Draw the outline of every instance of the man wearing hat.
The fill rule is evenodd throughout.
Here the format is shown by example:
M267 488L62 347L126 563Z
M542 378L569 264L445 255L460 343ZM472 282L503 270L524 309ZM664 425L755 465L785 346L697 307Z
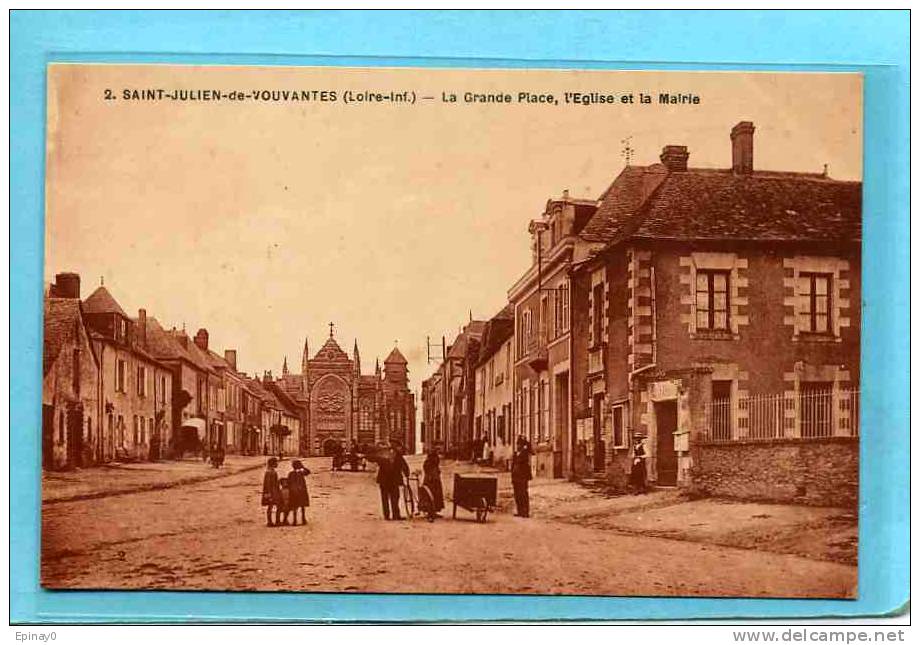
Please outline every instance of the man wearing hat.
M386 520L402 520L399 507L400 495L400 487L405 479L410 473L409 467L403 455L401 442L392 441L390 448L390 458L380 460L378 464L377 480L380 490L383 515Z
M511 475L514 492L516 511L516 516L525 518L529 517L529 482L532 478L531 463L531 451L530 444L524 436L518 436L516 448L512 458Z

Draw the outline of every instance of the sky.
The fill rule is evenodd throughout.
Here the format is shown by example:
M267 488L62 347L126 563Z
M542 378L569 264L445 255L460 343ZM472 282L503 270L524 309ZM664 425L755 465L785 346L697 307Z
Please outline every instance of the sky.
M730 129L741 119L755 122L754 169L827 172L836 179L859 180L862 174L862 77L857 74L296 68L105 65L51 65L48 75L45 280L64 270L80 273L84 299L103 281L130 316L141 307L167 327L208 330L213 350L238 349L238 368L251 374L280 373L283 358L298 373L305 338L313 355L325 341L333 321L337 341L350 355L356 338L365 374L397 344L408 361L414 391L436 366L427 362L426 337L451 339L470 316L486 320L505 306L508 288L526 271L530 261L528 223L567 188L574 197L597 198L624 167L623 140L629 137L633 165L655 163L665 144L688 145L691 166L731 166ZM259 90L336 91L335 102L124 100L124 89L254 91ZM345 91L415 92L416 104L344 103ZM565 92L615 94L617 102L593 105L565 104ZM512 103L465 103L463 93L510 93ZM699 104L660 105L659 92L695 94ZM518 93L552 94L559 104L517 102ZM653 95L653 104L621 103L621 94ZM457 95L458 103L443 102L442 93Z

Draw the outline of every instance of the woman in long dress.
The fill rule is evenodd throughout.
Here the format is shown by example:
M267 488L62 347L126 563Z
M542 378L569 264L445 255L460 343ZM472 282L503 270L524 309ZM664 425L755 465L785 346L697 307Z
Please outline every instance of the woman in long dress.
M437 448L432 448L427 455L423 465L424 478L423 479L423 486L427 487L431 492L433 505L432 512L436 513L444 509L444 500L440 469L440 460Z

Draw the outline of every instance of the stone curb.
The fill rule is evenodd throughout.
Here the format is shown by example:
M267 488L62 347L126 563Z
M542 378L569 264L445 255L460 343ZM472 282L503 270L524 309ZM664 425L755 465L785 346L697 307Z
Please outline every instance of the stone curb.
M145 492L161 490L223 478L246 472L263 468L265 463L258 463L231 471L220 471L212 474L191 476L168 482L154 482L130 487L77 494L53 499L43 500L41 505L50 505L60 503L87 500Z

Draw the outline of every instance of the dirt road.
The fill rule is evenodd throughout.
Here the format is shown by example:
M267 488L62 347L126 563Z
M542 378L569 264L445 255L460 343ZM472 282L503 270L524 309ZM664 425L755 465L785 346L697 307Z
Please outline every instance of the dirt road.
M214 480L163 490L46 505L43 509L43 585L58 588L139 588L378 592L801 597L850 597L855 593L857 568L838 563L664 538L631 535L539 517L520 519L503 512L490 517L486 524L476 524L469 513L459 510L458 519L420 520L388 522L381 517L379 495L372 473L330 472L328 459L307 459L312 502L306 526L267 528L259 501L261 472L245 472Z

